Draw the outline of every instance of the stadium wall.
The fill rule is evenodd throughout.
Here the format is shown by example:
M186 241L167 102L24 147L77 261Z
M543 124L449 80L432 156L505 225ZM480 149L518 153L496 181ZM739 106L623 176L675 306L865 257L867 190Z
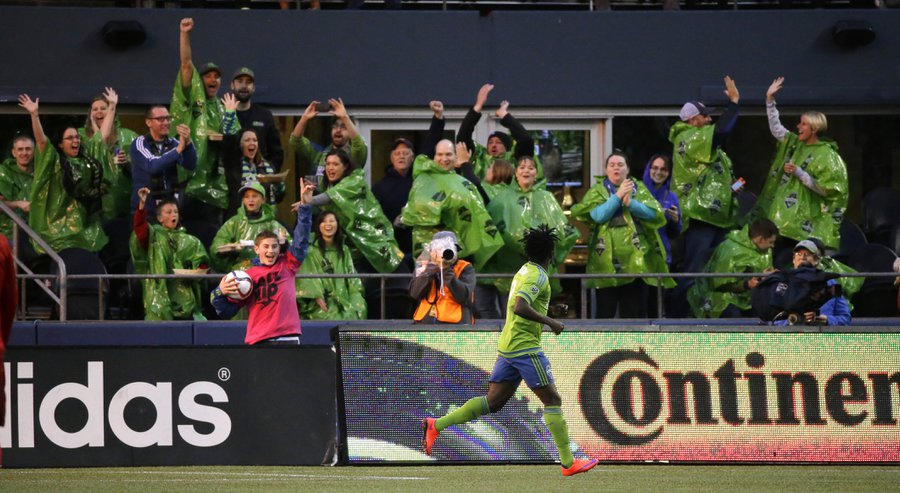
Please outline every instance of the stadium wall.
M246 64L256 72L258 88L254 101L282 107L303 107L311 100L340 96L354 106L424 107L430 99L441 98L447 106L470 106L478 85L493 81L517 107L605 107L680 106L685 100L700 98L712 103L723 103L722 78L726 73L735 78L747 103L761 103L769 83L777 75L787 76L789 83L779 96L779 104L866 107L881 110L900 103L900 10L808 10L653 12L495 12L482 16L475 12L393 11L306 11L0 7L0 33L8 54L0 84L0 100L14 105L17 95L24 92L40 96L42 103L84 103L106 86L115 86L126 105L169 101L178 68L179 18L191 15L197 23L191 35L195 64L215 60L224 70L223 87L235 69ZM136 20L143 25L147 40L136 48L118 49L105 44L100 32L107 21ZM874 29L874 43L854 49L838 46L831 32L841 20L863 21Z
M485 392L495 357L500 325L493 321L472 327L420 326L394 321L369 321L336 327L333 323L304 323L303 347L241 347L243 323L16 323L5 363L8 422L0 431L5 467L151 466L155 465L330 464L339 459L349 464L402 463L552 462L557 455L543 423L540 403L522 387L503 411L441 433L433 458L421 454L421 418L440 415ZM571 324L561 336L546 335L544 342L577 454L588 454L608 462L900 463L900 331L895 318L873 326L781 328L723 323L699 325L695 321Z
M335 353L328 347L294 347L259 348L189 347L55 347L10 348L6 361L7 423L0 430L5 468L195 465L314 465L331 462L335 455Z

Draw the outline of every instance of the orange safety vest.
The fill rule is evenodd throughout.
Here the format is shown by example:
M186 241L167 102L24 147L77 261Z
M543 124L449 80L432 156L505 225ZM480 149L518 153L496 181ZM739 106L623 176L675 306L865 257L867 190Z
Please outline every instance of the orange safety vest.
M428 315L434 316L438 321L448 323L460 323L462 316L462 306L453 297L448 289L444 296L438 291L437 282L433 280L428 296L421 300L419 305L414 315L414 321L421 321ZM458 278L465 267L471 265L466 260L459 259L453 267L453 271ZM469 304L471 306L474 301L474 293L472 293L472 299ZM475 323L473 318L469 323Z

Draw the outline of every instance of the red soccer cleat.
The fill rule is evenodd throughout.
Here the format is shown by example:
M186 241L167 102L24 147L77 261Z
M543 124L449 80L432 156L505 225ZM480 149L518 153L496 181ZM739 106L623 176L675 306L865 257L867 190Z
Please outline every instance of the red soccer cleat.
M436 418L426 418L422 420L423 438L423 445L425 453L430 456L432 452L432 448L436 439L439 435L439 431L435 427Z
M594 467L598 464L598 459L583 460L585 459L575 459L572 464L569 468L561 467L563 476L571 476L588 471Z

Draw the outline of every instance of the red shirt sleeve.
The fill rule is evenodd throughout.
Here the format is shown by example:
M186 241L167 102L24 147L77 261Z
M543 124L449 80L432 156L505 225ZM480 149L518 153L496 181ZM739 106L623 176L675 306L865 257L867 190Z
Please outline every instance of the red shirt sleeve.
M146 218L146 209L137 208L135 212L133 220L133 229L139 244L144 251L148 250L149 246L149 227Z
M15 317L18 297L16 279L16 267L11 252L8 239L4 235L0 235L0 365L2 365L2 358L6 344L10 336L12 323ZM2 410L0 410L0 417L2 417Z

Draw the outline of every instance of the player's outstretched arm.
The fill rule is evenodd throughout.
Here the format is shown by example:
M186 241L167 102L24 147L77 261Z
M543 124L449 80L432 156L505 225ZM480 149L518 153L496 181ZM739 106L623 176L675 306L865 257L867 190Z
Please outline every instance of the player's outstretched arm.
M558 335L564 330L564 325L560 322L536 311L528 302L525 298L517 295L514 311L515 315L519 316L528 320L541 323L549 326L554 333Z

